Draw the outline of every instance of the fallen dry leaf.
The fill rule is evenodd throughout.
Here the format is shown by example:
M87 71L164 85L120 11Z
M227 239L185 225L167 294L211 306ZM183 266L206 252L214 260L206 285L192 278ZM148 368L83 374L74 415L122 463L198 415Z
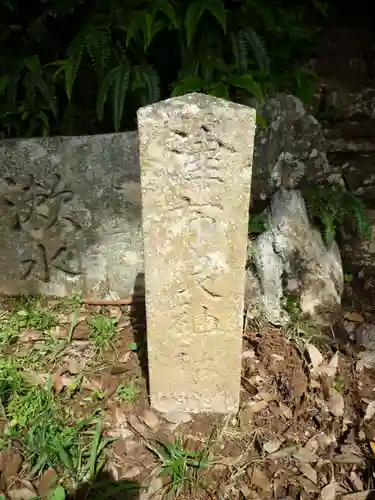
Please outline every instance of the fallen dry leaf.
M276 452L269 455L269 458L275 460L277 460L293 456L297 451L299 449L295 446L291 446L282 449Z
M338 417L342 417L344 413L345 406L344 399L341 393L332 388L330 390L330 394L329 398L327 402L327 406L329 410L334 416Z
M289 420L293 418L293 413L292 409L287 406L283 403L279 403L279 407L282 414L285 418L289 419Z
M9 448L3 450L0 455L0 471L2 476L9 485L13 482L14 477L17 476L18 472L20 471L22 462L22 458L19 452L14 448Z
M317 347L312 344L307 344L306 349L313 369L315 369L322 364L323 364L324 359Z
M103 376L101 386L102 386L107 398L109 398L114 394L116 393L117 388L119 384L119 379L112 375L108 374L107 374Z
M357 323L361 323L365 321L365 318L360 313L354 312L347 312L346 314L345 312L344 319L345 319L349 321Z
M81 372L83 368L82 364L79 361L75 359L69 359L66 363L66 371L73 375L77 375L77 374L81 373Z
M37 341L42 339L44 335L41 331L37 330L28 329L21 332L20 339L21 343L24 343Z
M18 489L14 489L7 492L8 496L11 500L30 500L35 499L36 495L35 490L34 492L30 490L27 488L22 488Z
M351 471L350 474L350 478L351 482L356 490L359 491L363 491L364 489L364 484L358 475L355 471Z
M126 469L121 473L121 477L125 479L131 479L136 477L142 473L143 469L139 466L133 466L133 467Z
M52 382L52 386L56 393L58 394L62 392L65 387L69 387L74 385L74 379L70 377L64 375L60 375L57 371L57 373L53 374L51 378Z
M337 484L336 482L332 482L327 485L321 490L321 499L324 500L335 500L337 488Z
M254 349L248 349L244 351L243 351L242 355L243 359L255 359L256 357Z
M47 497L48 494L51 490L57 483L58 482L58 478L57 474L55 470L51 468L51 469L46 470L39 479L38 490L39 495L43 498Z
M164 413L163 412L162 417L169 422L174 424L185 423L191 422L192 420L190 413L179 411L172 411L170 412Z
M60 323L67 323L70 325L73 321L77 324L86 321L89 316L88 312L84 312L84 311L78 313L78 315L77 316L77 311L73 311L62 317Z
M120 307L112 307L114 308L110 308L109 312L109 316L113 318L120 319L122 315L122 312Z
M260 399L265 401L268 402L274 401L277 400L277 394L273 392L259 391L257 395Z
M268 407L268 402L264 401L259 401L254 403L253 403L246 407L242 410L239 416L240 421L243 426L249 425L252 421L255 414L258 413L264 409Z
M349 453L345 453L334 457L332 458L332 462L339 464L355 464L359 465L363 463L364 459L364 457L354 454Z
M89 337L89 326L87 322L86 321L82 321L77 324L74 328L72 336L73 341L74 340L87 340ZM66 337L68 336L69 330L67 330L65 336Z
M302 462L299 464L299 468L302 474L303 474L311 481L315 484L317 484L317 473L315 469L307 463Z
M252 484L256 487L262 490L265 490L269 488L270 484L270 482L268 478L263 471L259 468L255 466L247 470L247 474Z
M375 401L371 401L368 405L364 416L364 420L367 421L372 419L372 418L375 414Z
M317 455L308 449L303 447L302 447L293 455L295 459L299 460L299 461L308 463L317 462L319 458Z
M370 494L374 492L374 490L364 490L366 491L362 491L353 493L346 494L342 496L343 500L366 500L367 498L371 498Z
M314 377L321 376L325 376L329 378L331 378L335 376L337 372L338 366L339 356L338 358L338 353L336 352L328 364L323 364L317 367L311 371L312 375L316 376Z
M317 493L319 490L316 484L305 476L300 476L298 479L299 482L301 486L305 491L309 496L312 493Z
M93 378L88 378L84 377L81 384L81 388L84 389L94 392L99 392L103 391L103 389L101 381Z
M37 386L44 386L46 382L48 377L47 375L25 370L25 371L21 372L23 377L29 384Z
M339 354L340 353L336 352L331 359L329 363L329 367L333 368L332 369L336 370L338 369L339 361ZM335 371L334 376L336 373Z
M269 402L261 400L263 401L260 401L252 402L247 406L246 410L248 410L248 414L252 414L253 415L260 412L266 408L267 408Z
M278 440L273 440L275 441L270 441L263 444L263 448L265 452L270 454L275 452L279 450L281 446L281 442Z
M153 411L145 410L142 415L142 417L141 417L143 421L149 428L154 429L160 426L161 424L158 418Z
M127 418L125 414L121 409L116 406L115 409L115 420L117 424L118 425L120 426L126 422Z
M146 442L149 441L153 441L157 440L156 436L153 434L147 426L140 422L139 418L135 415L130 414L132 415L128 415L127 420L131 428L139 434Z
M120 364L118 364L112 367L111 366L110 373L113 375L117 375L132 371L131 370L131 368L128 364L122 363Z
M155 500L159 500L163 497L164 483L163 479L159 475L151 480L148 491L148 498Z

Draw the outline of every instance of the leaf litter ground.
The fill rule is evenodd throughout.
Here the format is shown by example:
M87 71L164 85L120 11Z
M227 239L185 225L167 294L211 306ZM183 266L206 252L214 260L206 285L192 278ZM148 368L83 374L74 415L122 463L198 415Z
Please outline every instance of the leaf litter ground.
M350 500L363 500L374 487L375 439L375 333L372 285L352 283L346 294L346 312L340 324L326 336L312 337L303 327L280 330L265 324L246 328L244 332L241 408L237 415L221 416L198 416L175 413L160 416L148 406L145 357L146 351L142 314L135 318L129 308L85 307L77 298L61 303L39 303L35 301L8 301L3 303L0 325L0 498L13 499L161 499L264 499L279 498L332 500L341 497Z

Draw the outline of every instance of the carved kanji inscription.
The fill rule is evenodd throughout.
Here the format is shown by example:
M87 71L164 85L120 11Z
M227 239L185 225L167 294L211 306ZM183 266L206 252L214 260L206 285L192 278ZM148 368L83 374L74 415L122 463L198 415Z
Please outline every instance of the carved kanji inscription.
M10 229L16 232L26 232L30 239L29 247L22 250L22 254L27 256L20 259L20 280L31 278L39 279L45 282L50 282L52 270L57 269L70 277L81 274L78 269L68 263L76 257L70 245L76 234L82 230L81 225L69 211L69 205L75 194L68 188L59 175L55 174L50 179L44 180L37 179L31 173L26 180L9 177L3 178L6 188L2 195L2 199L9 216Z

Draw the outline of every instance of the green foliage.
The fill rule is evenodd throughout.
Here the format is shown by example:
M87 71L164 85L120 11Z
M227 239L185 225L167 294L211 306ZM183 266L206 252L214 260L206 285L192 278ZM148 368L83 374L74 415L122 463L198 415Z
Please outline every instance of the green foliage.
M249 215L248 232L249 235L256 234L260 234L267 230L268 224L268 214L264 212L261 213L252 215L251 214Z
M105 459L105 449L112 439L102 437L100 422L95 422L95 416L73 422L69 421L69 416L55 399L50 387L33 387L22 375L22 368L17 362L3 361L0 364L0 401L3 413L8 420L9 424L4 434L5 440L17 440L22 447L22 452L30 468L30 477L37 476L49 467L67 474L73 482L73 487L78 487L86 478L94 479L103 467ZM56 499L64 498L62 488L57 487L51 492L50 497Z
M114 0L93 2L66 0L55 2L36 0L33 10L25 10L21 0L10 0L0 5L0 41L0 126L4 137L86 133L134 128L137 108L174 95L195 91L202 91L215 96L242 102L250 97L262 101L266 93L277 91L291 91L308 101L312 94L316 76L301 67L299 61L304 59L317 40L319 18L326 15L326 3L316 0L287 7L278 0L267 2L254 0L232 3L221 0L156 0L130 1Z
M289 315L289 321L282 329L283 333L291 340L293 341L302 355L305 351L308 344L319 345L320 343L324 343L324 337L318 326L308 317L302 314L300 307L299 297L292 295L286 295L283 299L283 306L285 310Z
M364 211L364 205L361 200L339 184L324 186L317 186L313 188L307 189L303 193L310 217L313 221L316 220L322 225L324 241L329 249L335 239L337 230L348 220L354 222L356 230L361 237L370 238L371 234L371 225Z
M119 399L124 402L127 403L134 403L136 400L141 391L140 390L139 386L133 381L130 382L126 384L120 384L117 388L116 392Z
M97 314L90 319L89 324L90 333L89 334L89 338L95 348L97 352L101 352L107 348L113 345L117 335L117 330L116 326L118 322L118 318L113 318L108 316L104 314Z
M146 446L156 455L160 462L159 473L162 476L168 476L170 481L168 489L174 493L176 497L185 489L191 489L192 486L197 483L199 473L202 469L206 469L211 466L211 462L209 458L208 447L211 441L208 440L202 450L196 451L192 451L186 448L180 438L176 442L171 444L159 443L159 446L154 446L146 441Z

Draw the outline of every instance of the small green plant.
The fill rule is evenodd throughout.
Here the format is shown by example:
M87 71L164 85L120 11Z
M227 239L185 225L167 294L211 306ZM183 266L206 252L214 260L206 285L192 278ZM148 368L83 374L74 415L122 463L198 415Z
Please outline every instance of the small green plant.
M26 428L38 419L40 419L50 412L55 410L53 396L50 387L43 388L38 386L36 387L29 387L25 386L25 390L15 393L7 406L7 416L10 421L10 426L18 428Z
M89 430L93 419L84 419L69 427L51 419L38 420L26 433L18 436L24 448L24 452L27 462L31 465L30 476L38 475L47 468L53 468L59 471L66 471L71 479L75 488L88 477L94 480L104 464L104 450L112 439L102 439L101 434L101 424L97 423L94 431Z
M103 314L97 314L90 319L88 323L90 331L89 338L95 348L97 352L101 352L107 348L113 345L114 342L117 335L117 328L118 318L113 318Z
M268 226L268 217L267 213L263 212L262 213L253 215L251 214L249 215L248 232L249 235L256 234L260 234L267 230Z
M306 203L309 215L312 221L318 221L321 225L323 229L323 237L328 249L330 248L335 239L337 230L349 219L354 222L357 231L361 237L371 238L371 225L368 218L365 213L365 208L363 202L345 188L338 184L326 186L317 186L311 189L306 189L303 193Z
M84 302L83 299L82 295L78 294L74 294L60 301L57 306L57 310L74 311L74 310L82 308Z
M66 500L67 496L66 492L63 486L61 485L56 485L47 495L47 500Z
M21 393L27 390L27 386L23 377L21 373L21 366L11 357L7 358L0 359L0 406L6 410L7 406L11 400L13 394Z
M116 392L119 399L124 402L127 403L134 403L140 393L141 392L139 387L134 380L130 382L125 384L120 384L117 388Z
M298 297L291 295L287 295L284 299L283 305L285 310L289 315L289 322L282 329L282 330L290 340L293 340L298 349L302 354L305 350L307 344L318 344L322 339L322 334L317 326L308 318L303 315L301 311Z
M171 444L159 443L159 446L154 446L146 442L147 447L157 456L160 461L159 472L160 476L168 476L170 480L168 489L172 491L177 497L184 489L191 489L198 481L198 475L201 470L209 468L211 464L208 451L209 439L206 443L204 447L201 451L191 451L186 449L180 437L175 443Z
M338 375L339 376L336 376L334 383L334 387L336 391L342 394L345 392L345 380L342 376Z
M46 331L58 325L58 319L56 314L52 311L44 310L36 299L32 298L27 298L25 299L21 299L16 310L13 314L13 319L17 324L19 328L28 328L42 331Z
M344 273L344 282L347 283L351 283L353 280L353 275L349 273Z
M0 347L6 347L13 343L17 338L19 333L19 329L18 322L13 320L15 319L11 315L7 313L2 313L0 320Z
M2 312L0 319L0 347L6 347L13 343L18 337L21 329L25 329L26 328L34 330L47 331L58 324L57 316L52 312L44 310L35 299L21 299L17 304L15 310L10 312Z

